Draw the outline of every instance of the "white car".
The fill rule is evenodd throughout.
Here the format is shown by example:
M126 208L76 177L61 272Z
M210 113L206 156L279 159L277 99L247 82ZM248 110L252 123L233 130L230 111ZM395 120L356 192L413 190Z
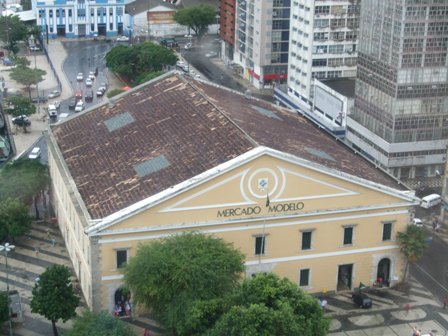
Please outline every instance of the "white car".
M120 36L115 40L120 41L126 42L129 41L129 37L125 36Z
M83 73L78 73L77 78L76 76L77 81L83 81L84 78Z
M213 51L211 51L207 53L206 52L205 57L209 58L216 57L217 55L217 53Z
M90 71L88 76L89 80L90 78L93 82L95 78L95 74L94 71Z
M93 83L92 79L88 78L86 80L86 86L88 87L92 87Z
M80 112L84 110L84 104L82 100L78 101L75 107L75 112Z
M59 90L55 90L51 91L48 95L49 100L50 99L58 97L62 94L61 93Z
M176 66L177 64L177 67L183 68L185 66L185 62L181 61L177 61Z
M33 160L39 158L41 153L41 149L38 147L34 147L30 153L29 152L28 158Z
M412 222L412 224L418 227L423 227L423 223L421 219L417 218L414 218Z

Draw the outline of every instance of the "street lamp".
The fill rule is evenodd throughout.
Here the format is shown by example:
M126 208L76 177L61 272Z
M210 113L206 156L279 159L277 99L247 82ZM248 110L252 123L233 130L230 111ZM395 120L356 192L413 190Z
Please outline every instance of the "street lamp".
M6 273L7 294L8 298L8 312L9 328L9 332L10 336L13 336L12 329L11 312L10 308L9 285L9 281L8 262L8 252L12 251L15 247L15 245L11 245L8 243L3 244L5 245L0 245L0 252L5 251L5 255Z

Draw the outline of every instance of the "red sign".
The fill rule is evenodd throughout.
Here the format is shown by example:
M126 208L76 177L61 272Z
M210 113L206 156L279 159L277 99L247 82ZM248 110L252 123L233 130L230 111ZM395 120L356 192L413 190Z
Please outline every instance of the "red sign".
M258 80L260 77L261 76L257 74L253 71L255 70L249 69L248 71L250 75L254 77L254 78Z
M264 74L263 78L265 81L278 80L285 79L287 78L287 74Z

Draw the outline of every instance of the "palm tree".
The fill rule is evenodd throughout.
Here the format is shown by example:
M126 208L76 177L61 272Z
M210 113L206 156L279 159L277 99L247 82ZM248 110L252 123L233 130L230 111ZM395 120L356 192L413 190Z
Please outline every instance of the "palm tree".
M415 226L417 225L408 225L406 231L407 232L398 232L397 236L397 240L400 245L400 250L406 258L406 263L404 277L404 281L407 282L407 277L409 265L409 262L414 263L420 258L421 258L427 246L427 239L425 231L420 227Z

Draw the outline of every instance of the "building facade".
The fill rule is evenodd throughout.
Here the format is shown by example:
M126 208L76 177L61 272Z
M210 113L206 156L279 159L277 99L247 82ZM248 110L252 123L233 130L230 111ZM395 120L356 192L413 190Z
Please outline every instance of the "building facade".
M444 171L446 156L445 150L448 143L448 65L447 61L448 21L448 3L444 1L412 1L408 0L384 1L363 0L361 8L361 28L358 52L358 73L356 88L354 113L348 119L347 138L350 142L377 164L387 169L397 177L416 187L424 186L441 187L440 172Z
M32 7L36 14L36 23L41 29L42 34L46 37L50 38L63 37L71 38L84 37L93 37L97 35L108 36L122 35L124 30L124 18L125 14L124 5L124 0L91 1L77 0L49 1L34 1L32 3Z
M287 71L289 42L290 0L259 1L253 0L236 0L236 10L235 45L233 58L233 62L241 66L243 70L243 76L253 85L258 88L271 87L276 83L285 83L287 79Z
M230 242L245 255L246 275L262 272L273 272L292 281L309 293L351 290L363 283L373 285L380 276L391 285L402 279L404 264L396 238L397 232L404 231L412 219L413 206L419 202L395 180L316 128L304 118L276 106L222 89L204 82L194 82L179 75L169 74L117 96L109 103L92 108L52 127L48 135L52 204L71 259L88 306L97 311L106 309L112 312L123 284L121 268L136 253L138 245L185 231L198 231L225 239ZM281 134L283 141L277 141L274 134ZM297 129L303 136L297 140Z
M235 41L235 31L236 23L235 25L236 9L236 0L220 0L220 25L219 34L222 41L222 58L227 61L233 59Z
M322 114L321 110L315 108L315 80L322 81L327 79L350 78L356 78L357 49L359 26L359 20L360 0L350 0L336 2L327 0L320 1L298 0L291 3L291 29L287 87L277 86L274 93L277 101L303 114L337 136L343 136L345 132L345 115L339 119L337 115L330 118Z

